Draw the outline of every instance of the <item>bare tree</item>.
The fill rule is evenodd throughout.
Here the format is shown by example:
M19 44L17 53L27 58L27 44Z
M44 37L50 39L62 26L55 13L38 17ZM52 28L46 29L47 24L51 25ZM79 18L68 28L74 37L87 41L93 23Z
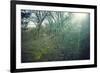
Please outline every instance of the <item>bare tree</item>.
M37 34L39 37L39 34L41 27L42 24L45 19L49 14L49 12L47 11L38 11L36 10L31 12L31 16L30 20L33 21L33 24L34 22L37 28Z

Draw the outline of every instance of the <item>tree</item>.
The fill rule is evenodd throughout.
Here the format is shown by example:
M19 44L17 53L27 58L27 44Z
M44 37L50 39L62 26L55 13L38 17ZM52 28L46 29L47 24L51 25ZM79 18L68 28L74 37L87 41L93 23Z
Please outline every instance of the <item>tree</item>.
M39 34L41 27L42 24L45 19L49 14L49 12L47 11L42 11L34 10L36 11L31 11L31 15L30 20L34 22L37 28L36 32L37 30L37 34L39 38Z
M24 29L26 29L28 24L30 20L29 19L31 15L31 11L29 10L21 10L21 27Z

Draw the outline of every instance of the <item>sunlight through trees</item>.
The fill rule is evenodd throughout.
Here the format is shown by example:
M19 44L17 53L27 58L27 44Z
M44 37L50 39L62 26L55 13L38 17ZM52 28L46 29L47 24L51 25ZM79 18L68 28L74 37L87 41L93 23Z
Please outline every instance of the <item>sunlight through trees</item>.
M82 60L89 59L90 57L90 22L90 14L88 13L77 13L73 12L57 11L48 11L30 10L21 10L21 46L22 62L34 62L51 61L55 61L72 60Z

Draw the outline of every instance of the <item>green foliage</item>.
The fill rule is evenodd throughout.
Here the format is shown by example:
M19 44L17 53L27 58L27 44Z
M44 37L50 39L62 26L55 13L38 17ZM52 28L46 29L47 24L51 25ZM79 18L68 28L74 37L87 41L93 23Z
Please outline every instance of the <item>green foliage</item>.
M22 26L21 31L21 38L22 58L22 62L34 62L51 61L55 61L70 60L74 60L89 59L90 55L89 51L90 47L90 22L89 15L87 12L85 18L81 18L81 20L73 22L74 20L78 18L79 17L75 17L73 13L69 12L53 11L38 11L30 10L29 13L31 15L27 16L27 14L25 17L25 15L21 18L23 19L27 17L28 20L29 18L28 22L32 21L32 24L30 25L34 25L34 27L28 27L30 24L30 23L20 25ZM28 25L24 27L23 26L23 25ZM86 51L86 55L84 54ZM27 9L26 12L28 11ZM22 21L23 23L23 20Z

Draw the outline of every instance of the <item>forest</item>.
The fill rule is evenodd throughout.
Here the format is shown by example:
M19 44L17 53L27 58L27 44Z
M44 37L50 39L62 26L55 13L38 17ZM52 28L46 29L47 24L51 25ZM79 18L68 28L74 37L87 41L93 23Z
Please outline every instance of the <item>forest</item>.
M21 62L25 62L23 63L30 62L37 62L60 61L79 60L83 60L90 59L90 14L88 13L76 12L58 11L54 11L36 10L28 10L22 9L21 12Z

